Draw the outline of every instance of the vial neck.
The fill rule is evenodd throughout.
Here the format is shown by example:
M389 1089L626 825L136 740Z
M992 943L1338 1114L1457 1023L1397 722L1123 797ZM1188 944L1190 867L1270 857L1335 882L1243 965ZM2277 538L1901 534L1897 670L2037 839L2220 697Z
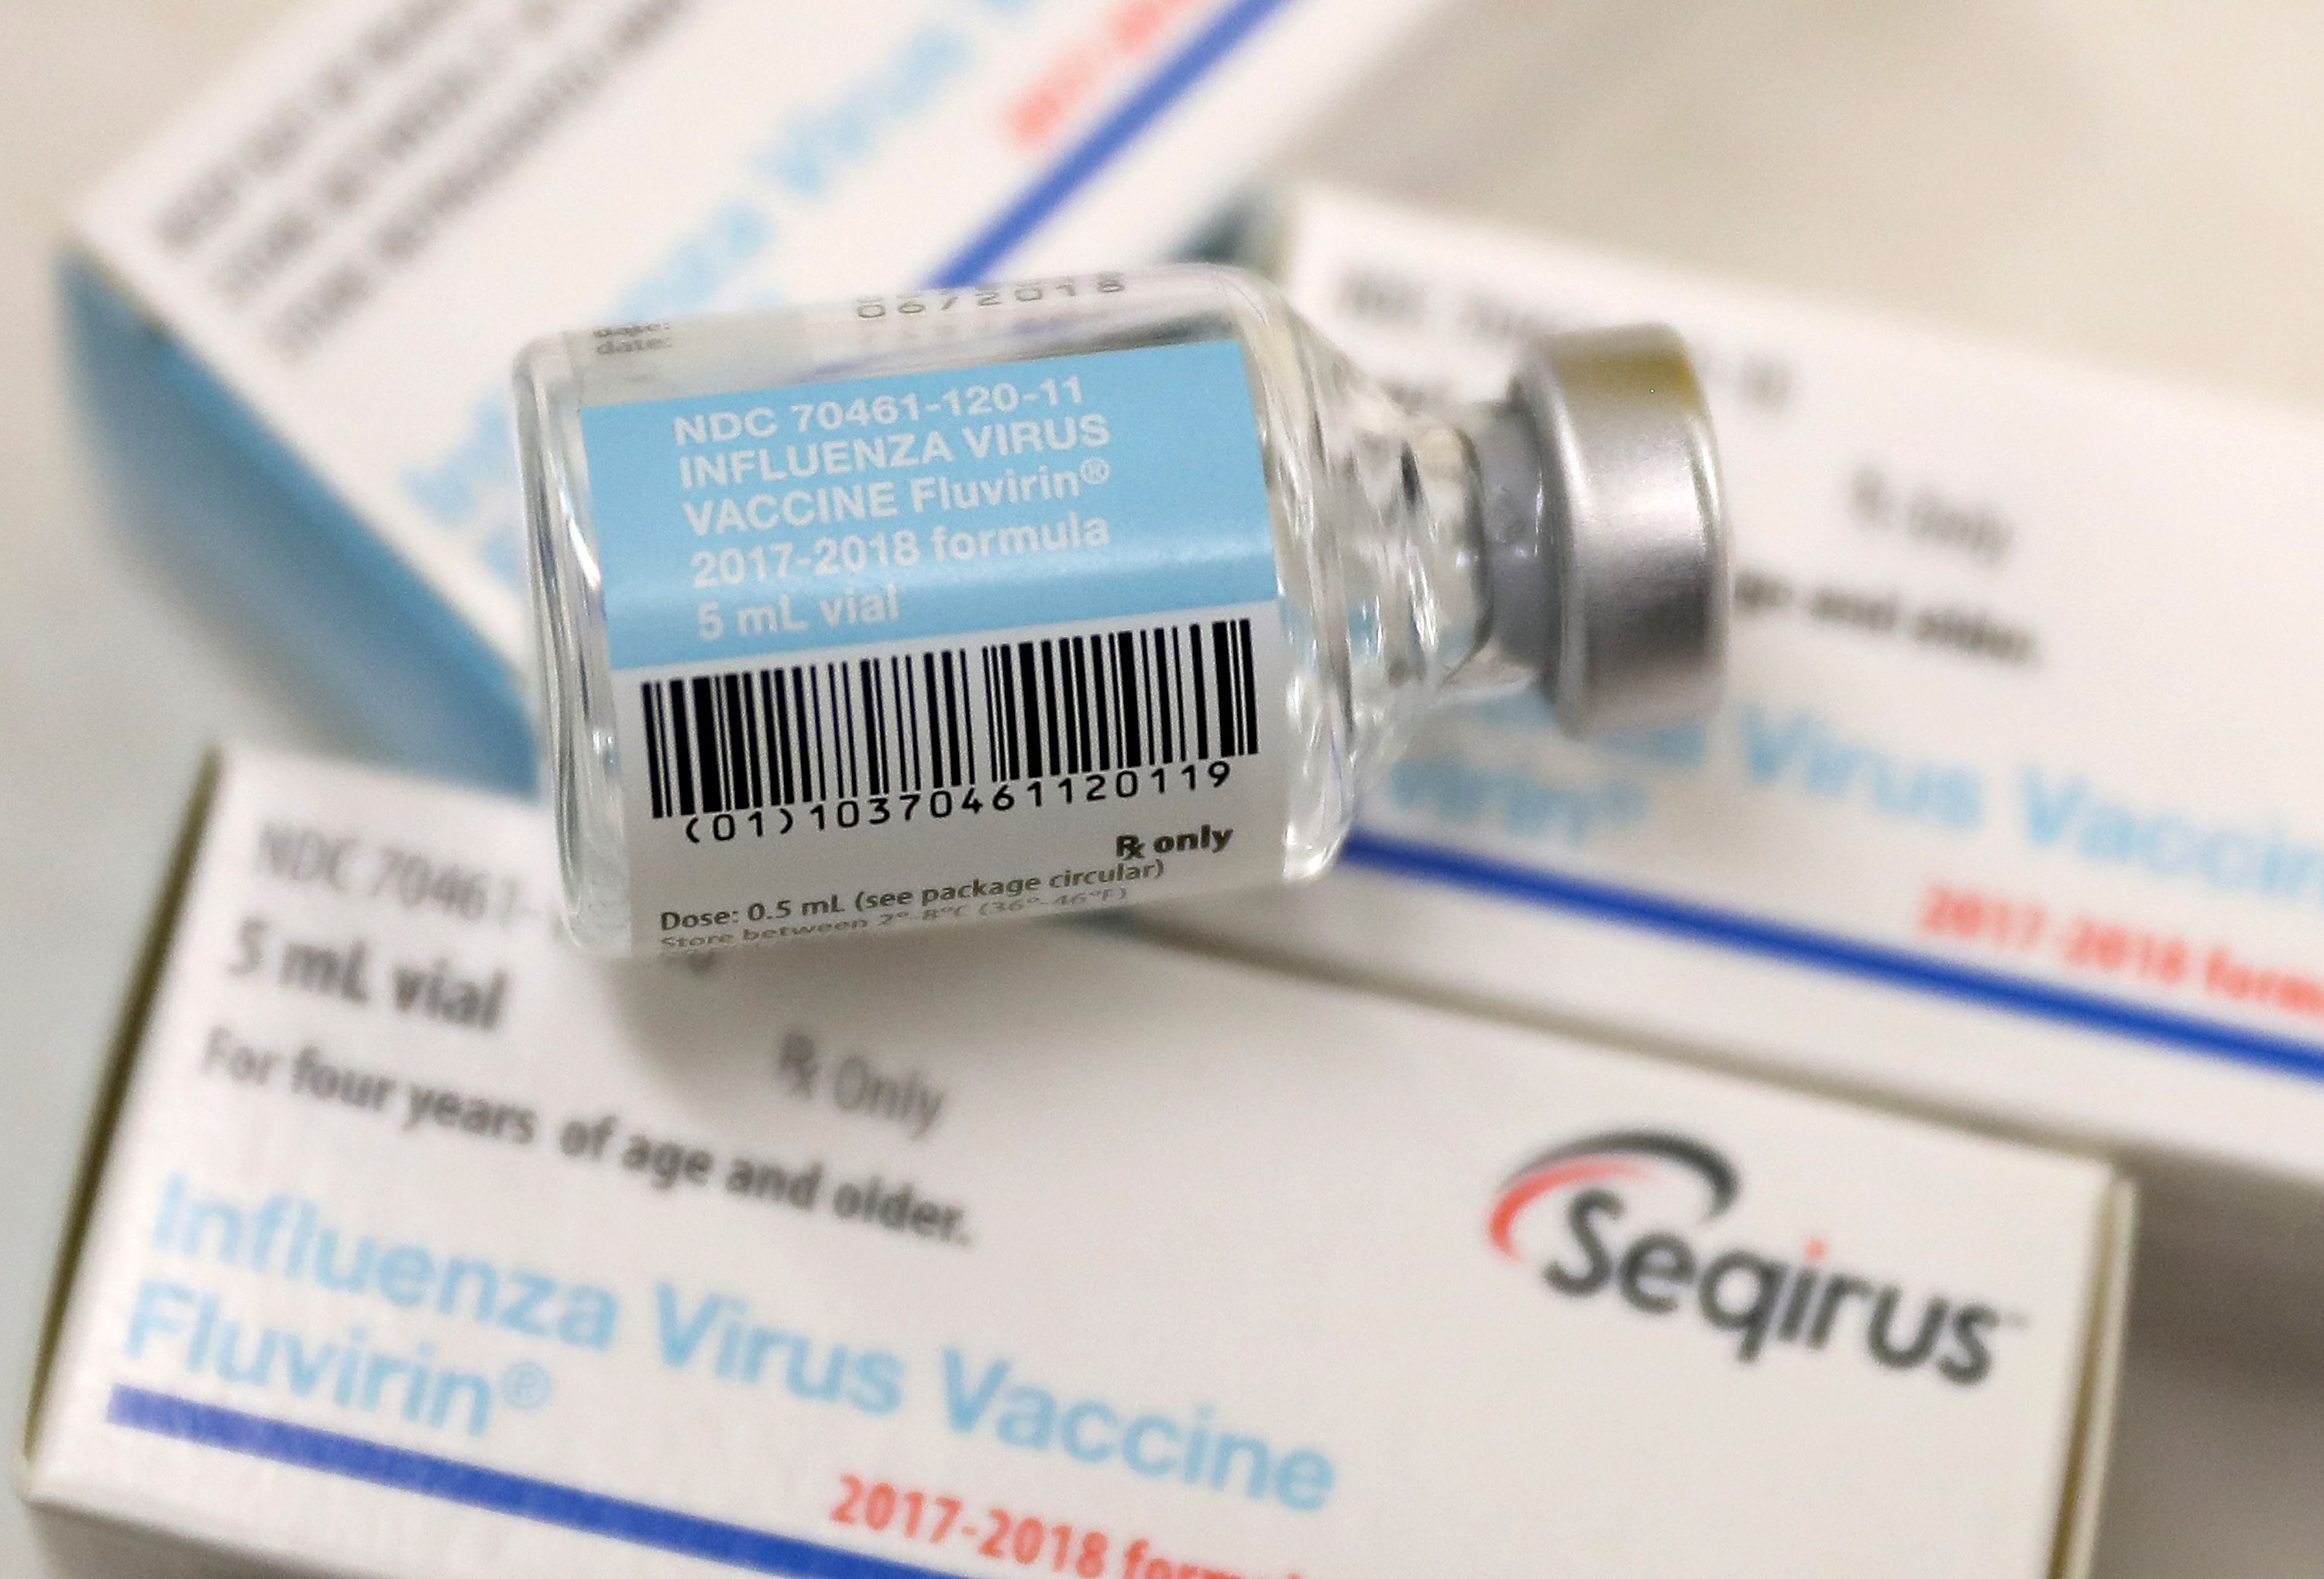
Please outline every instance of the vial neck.
M1419 718L1449 694L1505 691L1524 684L1531 673L1497 651L1489 639L1489 529L1504 514L1488 496L1480 454L1489 455L1491 408L1452 413L1414 411L1381 396L1381 405L1349 425L1351 446L1341 476L1353 495L1342 521L1363 529L1340 532L1341 604L1345 611L1353 767L1359 782L1369 782L1399 753Z

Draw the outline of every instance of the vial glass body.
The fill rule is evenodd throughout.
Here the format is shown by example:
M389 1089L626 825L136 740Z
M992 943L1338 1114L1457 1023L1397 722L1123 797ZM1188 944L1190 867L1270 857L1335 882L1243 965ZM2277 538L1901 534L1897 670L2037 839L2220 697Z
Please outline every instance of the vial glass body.
M1331 863L1351 824L1359 789L1415 716L1452 684L1522 684L1530 671L1496 656L1489 626L1475 445L1452 420L1401 408L1304 326L1270 286L1240 271L1192 266L879 298L825 308L609 328L541 340L521 358L516 393L532 540L544 745L574 935L595 951L650 953L941 922L1049 914L1313 875Z

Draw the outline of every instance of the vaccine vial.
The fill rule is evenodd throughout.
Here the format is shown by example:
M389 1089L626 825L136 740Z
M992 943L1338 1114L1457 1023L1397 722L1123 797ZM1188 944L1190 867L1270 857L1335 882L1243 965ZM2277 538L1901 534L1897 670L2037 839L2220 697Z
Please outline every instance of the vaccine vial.
M1231 268L1185 266L862 299L828 307L608 328L542 339L519 359L516 387L540 652L543 742L572 934L595 952L654 954L972 920L1061 914L1313 876L1333 861L1359 797L1420 714L1456 695L1538 685L1566 731L1594 735L1699 717L1718 691L1728 620L1726 529L1709 420L1682 348L1659 328L1550 337L1526 348L1506 400L1476 408L1421 411L1393 399L1305 326L1266 282Z

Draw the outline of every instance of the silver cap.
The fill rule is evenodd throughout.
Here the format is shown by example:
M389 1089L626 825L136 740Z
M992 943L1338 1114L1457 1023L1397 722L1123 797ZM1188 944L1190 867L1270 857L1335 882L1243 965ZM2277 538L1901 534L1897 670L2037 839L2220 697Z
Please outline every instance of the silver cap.
M1507 402L1471 431L1481 487L1493 642L1510 657L1531 664L1563 731L1591 737L1701 720L1716 703L1723 682L1729 611L1729 530L1711 425L1700 387L1678 336L1658 325L1543 337L1523 349Z

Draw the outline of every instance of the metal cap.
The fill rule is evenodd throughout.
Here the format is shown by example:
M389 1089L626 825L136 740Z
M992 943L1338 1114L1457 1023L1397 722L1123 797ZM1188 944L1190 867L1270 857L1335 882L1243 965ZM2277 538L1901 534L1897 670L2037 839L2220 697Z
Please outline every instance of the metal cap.
M1472 430L1482 497L1492 639L1508 656L1533 664L1562 729L1576 735L1603 735L1701 720L1716 703L1723 679L1729 605L1728 525L1710 420L1698 383L1678 336L1659 325L1543 337L1522 351L1507 402Z

